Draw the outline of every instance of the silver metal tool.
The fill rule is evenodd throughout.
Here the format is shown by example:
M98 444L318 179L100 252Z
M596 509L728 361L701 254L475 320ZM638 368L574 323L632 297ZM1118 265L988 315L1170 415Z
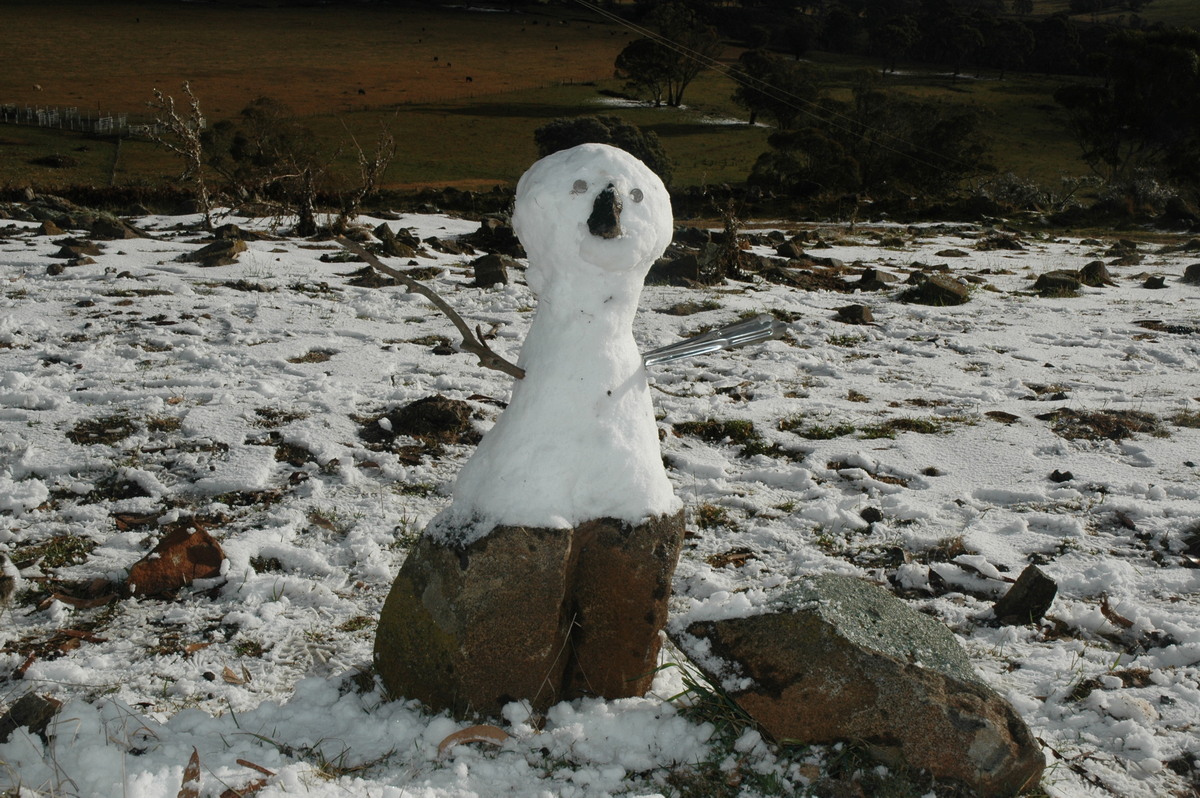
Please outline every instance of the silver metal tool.
M754 318L709 331L699 335L643 353L643 361L646 366L656 365L677 360L782 337L788 326L769 314L760 314Z

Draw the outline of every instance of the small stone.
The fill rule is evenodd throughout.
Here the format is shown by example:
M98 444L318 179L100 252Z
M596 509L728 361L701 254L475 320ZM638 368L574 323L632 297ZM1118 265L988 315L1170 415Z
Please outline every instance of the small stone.
M1067 482L1074 479L1073 473L1069 471L1061 471L1056 469L1049 475L1049 479L1054 482L1059 483Z
M921 304L937 306L946 306L965 304L970 298L968 289L966 285L947 275L935 274L927 277L924 281L905 292L901 297L906 301Z
M1023 625L1039 621L1052 604L1057 592L1057 584L1033 564L1024 569L1017 580L1004 596L995 603L993 611L1000 624L1005 625Z
M1097 260L1089 263L1082 268L1079 272L1079 278L1082 284L1092 287L1099 287L1115 285L1115 281L1112 278L1106 266L1102 261Z
M185 260L197 262L203 267L210 268L231 265L237 262L237 256L241 253L247 251L247 245L239 238L222 238L184 257Z
M879 508L873 507L866 507L858 513L863 520L870 524L881 522L884 517L882 512Z
M1188 284L1200 285L1200 263L1194 263L1187 266L1181 281Z
M17 699L0 718L0 743L7 742L16 729L25 727L35 734L44 735L46 728L62 706L62 701L29 692Z
M475 275L474 285L478 287L488 287L499 284L509 284L509 270L518 268L518 264L514 259L502 254L487 254L471 262L471 266Z
M1166 283L1165 278L1161 275L1152 275L1145 280L1142 287L1148 289L1162 289L1166 288Z
M168 533L150 553L131 567L126 585L130 594L136 596L163 596L174 592L193 583L197 579L215 578L220 575L221 564L225 558L219 543L206 531L193 523L189 526L180 526Z
M873 313L869 307L861 304L856 304L838 308L836 317L838 321L848 324L868 324L874 321Z
M1041 274L1034 283L1033 289L1044 295L1058 296L1065 295L1074 295L1083 284L1079 272L1063 270L1057 270Z

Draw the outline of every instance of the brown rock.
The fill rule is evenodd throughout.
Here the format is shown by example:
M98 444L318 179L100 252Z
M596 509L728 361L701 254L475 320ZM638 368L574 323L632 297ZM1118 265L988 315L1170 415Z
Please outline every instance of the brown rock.
M209 268L230 265L237 262L237 256L247 250L247 245L239 238L221 238L184 257L185 260L199 262L202 267Z
M1090 287L1099 287L1115 285L1109 272L1106 265L1101 261L1097 260L1089 263L1082 268L1078 273L1080 282Z
M53 257L66 259L70 259L85 256L98 256L102 254L100 247L95 243L90 241L72 238L61 240L61 248Z
M869 307L861 304L855 304L838 308L836 317L838 321L849 324L868 324L874 321L873 313Z
M1194 263L1187 266L1181 281L1189 284L1200 284L1200 263Z
M950 276L939 274L934 274L902 294L901 298L906 301L921 304L940 306L958 305L966 303L970 298L967 286Z
M985 796L1013 795L1038 783L1046 762L1035 739L1010 704L977 679L964 652L948 629L881 588L850 577L830 574L804 579L780 596L770 612L756 616L694 623L672 637L711 680L718 684L775 739L811 744L859 740L883 763L927 770L937 779L958 782Z
M898 282L899 278L895 275L872 268L868 268L863 271L859 281L851 287L866 291L874 291L883 290L890 287L892 283Z
M1001 625L1023 625L1039 621L1050 607L1057 592L1057 583L1034 565L1029 565L1022 572L1017 580L1001 599L994 604L994 614ZM1072 478L1069 472L1064 473L1056 470L1051 476L1052 480L1060 482L1068 481Z
M1166 288L1166 283L1165 278L1161 275L1153 275L1148 277L1147 277L1142 287L1148 289L1162 289Z
M64 231L53 220L45 219L38 229L40 235L52 236L63 235Z
M126 585L130 594L137 596L157 596L171 593L190 584L197 579L213 578L219 576L224 554L218 542L204 529L193 523L189 526L180 526L169 532L149 554L131 567Z
M471 266L473 270L475 279L474 284L479 287L488 287L498 284L509 284L509 270L517 268L519 264L513 259L503 254L487 254L471 262Z
M802 239L795 238L785 242L776 248L776 254L787 259L800 259L805 257Z
M1067 295L1074 295L1082 284L1080 272L1065 270L1056 270L1039 275L1033 286L1034 290L1044 295L1060 296Z
M478 714L496 716L509 701L527 699L538 713L561 700L590 695L614 698L644 694L653 677L672 576L683 538L683 513L654 519L635 527L608 518L587 522L573 529L499 527L463 549L423 537L406 560L384 605L375 642L374 663L390 696L422 700L435 711L448 710L460 717Z
M0 743L7 742L16 729L24 727L34 733L44 737L47 726L62 706L62 701L54 698L42 696L30 691L18 698L0 718Z
M108 240L137 238L144 236L129 224L115 217L106 215L99 215L93 220L90 230L92 237Z

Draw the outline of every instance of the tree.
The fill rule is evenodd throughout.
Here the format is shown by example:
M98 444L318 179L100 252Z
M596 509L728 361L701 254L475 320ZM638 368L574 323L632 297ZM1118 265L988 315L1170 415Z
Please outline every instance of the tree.
M572 118L558 118L536 129L534 135L539 157L585 143L603 143L623 149L636 157L668 184L671 177L671 163L654 131L643 132L635 125L627 123L615 116L583 116Z
M1109 38L1108 58L1097 62L1103 67L1103 84L1076 84L1059 89L1054 98L1069 112L1069 128L1090 167L1111 186L1131 186L1141 174L1197 189L1198 181L1197 164L1200 160L1200 105L1195 101L1200 94L1200 33L1189 30L1164 30L1148 32L1122 31Z
M307 236L316 234L316 198L319 186L333 158L324 156L312 132L298 122L288 105L271 98L260 97L241 110L238 119L219 122L206 136L210 165L229 180L243 198L270 199L282 202L298 216L296 235Z
M898 60L910 52L920 37L920 30L916 20L911 16L906 15L893 18L870 30L869 37L872 51L884 57L887 64L886 71L895 71Z
M793 129L797 122L816 101L821 93L818 72L814 67L794 61L787 61L760 50L750 50L743 53L731 73L736 85L732 100L750 113L750 124L754 124L760 114L771 118L781 130Z
M917 194L940 195L955 189L962 181L989 168L979 115L967 108L923 101L879 89L878 73L865 73L856 83L850 103L825 99L812 124L799 130L777 133L768 139L773 149L758 159L749 180L802 196L852 192L868 193L877 199L911 196Z
M659 29L659 37L634 40L618 54L615 63L618 73L627 78L632 88L649 94L657 106L663 102L672 107L680 107L687 87L703 69L709 67L721 51L720 39L715 29L702 23L695 12L681 3L668 2L656 6L649 16L649 22Z
M204 218L204 228L212 230L211 199L204 173L204 149L202 138L205 122L199 103L188 82L184 81L181 88L188 99L188 110L181 114L176 108L174 98L153 88L154 101L147 104L155 113L155 125L152 135L153 141L184 159L184 169L179 178L180 182L193 184L199 206ZM163 136L159 129L165 130L167 135Z

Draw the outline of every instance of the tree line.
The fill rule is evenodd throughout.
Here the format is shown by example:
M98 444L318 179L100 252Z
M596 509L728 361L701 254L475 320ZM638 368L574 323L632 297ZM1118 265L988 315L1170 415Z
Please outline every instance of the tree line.
M614 64L630 90L657 104L682 105L686 88L701 70L714 65L724 39L740 35L749 47L728 74L734 80L733 100L748 112L751 124L763 119L776 129L747 182L801 199L863 193L883 199L943 194L992 169L982 115L969 107L920 100L887 87L880 77L908 58L942 65L958 74L966 68L995 70L1002 79L1009 71L1037 69L1074 80L1056 92L1053 99L1067 111L1069 133L1108 196L1138 210L1173 195L1200 200L1200 33L1158 26L1079 24L1062 15L1025 20L1033 5L1027 0L834 0L743 0L741 7L719 6L705 0L640 0L630 14L648 35L633 41L618 54ZM827 75L801 58L812 47L875 58L881 68L864 71L853 83L850 100L834 100ZM1123 0L1130 12L1143 7L1147 0ZM778 21L769 29L758 24L766 18ZM1111 8L1116 0L1088 0Z

